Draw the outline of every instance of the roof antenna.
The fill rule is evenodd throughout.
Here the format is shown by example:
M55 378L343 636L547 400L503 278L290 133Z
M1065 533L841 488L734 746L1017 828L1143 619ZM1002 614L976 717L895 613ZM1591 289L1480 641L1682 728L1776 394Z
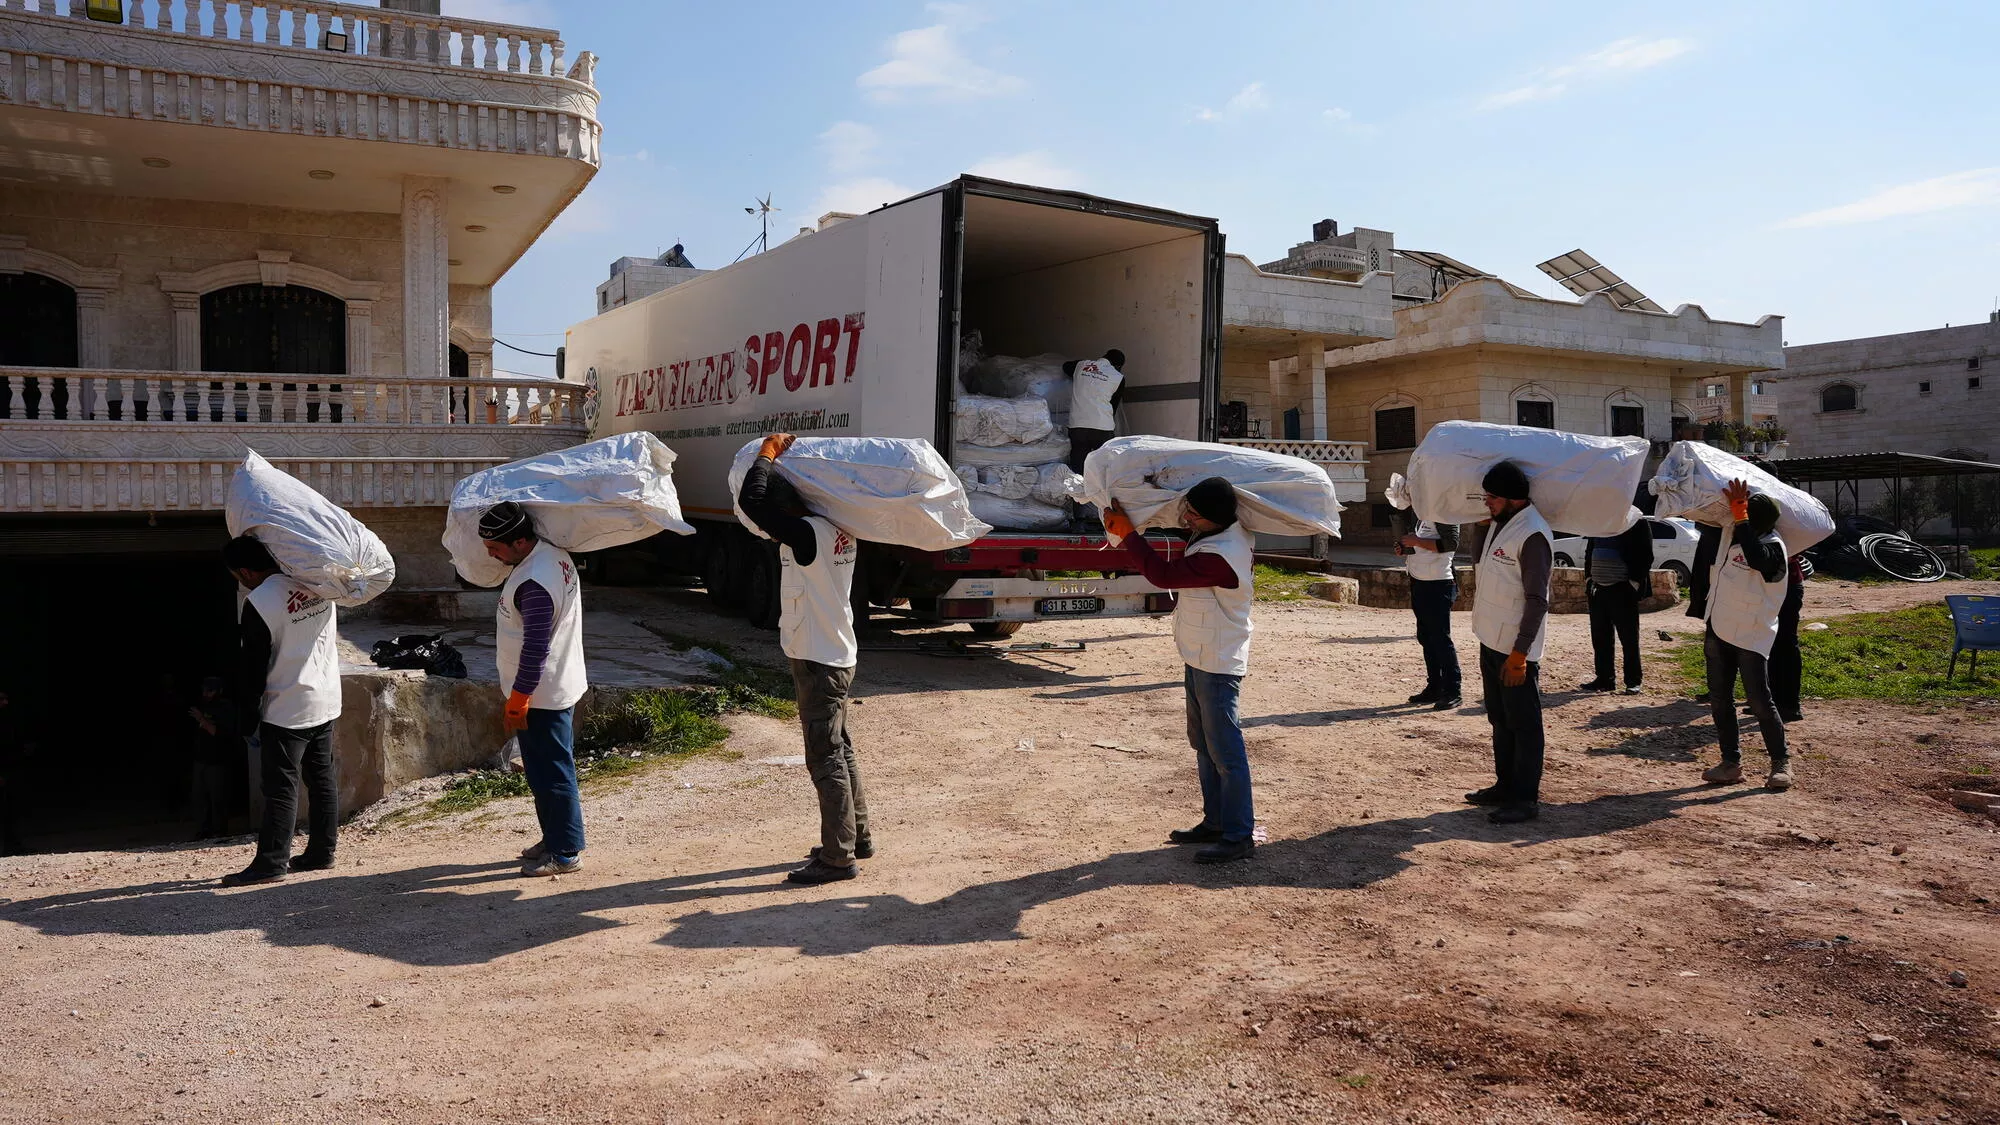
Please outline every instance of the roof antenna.
M732 263L739 261L748 254L752 246L757 247L760 254L768 249L769 214L782 210L772 205L772 192L757 201L757 206L744 208L745 214L759 215L761 226L760 235L744 248Z

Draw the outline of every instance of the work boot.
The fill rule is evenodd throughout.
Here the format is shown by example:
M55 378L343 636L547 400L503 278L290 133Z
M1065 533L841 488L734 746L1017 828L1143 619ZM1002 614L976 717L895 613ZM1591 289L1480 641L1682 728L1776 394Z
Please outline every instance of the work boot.
M1463 705L1463 700L1461 695L1457 693L1452 693L1439 699L1432 704L1433 710L1439 712L1455 710Z
M1788 724L1802 722L1805 718L1799 710L1780 712L1780 717L1782 721Z
M288 870L293 873L309 872L332 869L335 865L333 853L315 854L309 852L291 859L288 864Z
M523 849L519 854L519 858L525 861L532 861L542 859L546 853L546 846L544 842L539 841Z
M1607 679L1600 678L1587 681L1579 685L1578 690L1585 692L1611 692L1616 687L1615 683Z
M225 875L220 882L223 887L235 887L266 884L281 881L286 878L286 872L282 870L266 870L253 864L240 871Z
M519 873L525 877L550 877L573 873L581 869L580 855L563 856L545 853L540 858L525 862Z
M1176 829L1169 832L1168 839L1172 844L1207 844L1222 841L1224 837L1221 829L1209 826L1204 823L1187 829Z
M1465 803L1482 806L1498 806L1504 804L1504 798L1500 788L1496 785L1469 792L1464 795Z
M868 859L873 858L875 851L870 837L859 837L853 851L853 856L857 859ZM809 860L816 860L821 852L821 846L812 846L806 855Z
M1255 850L1255 842L1248 838L1237 841L1222 840L1202 848L1195 853L1194 862L1201 864L1218 864L1234 862L1251 858Z
M1538 802L1505 803L1488 814L1489 821L1496 824L1507 825L1523 823L1539 818Z
M1773 758L1771 764L1771 770L1764 787L1774 791L1786 791L1794 786L1794 778L1790 768L1788 758Z
M1435 686L1427 686L1424 690L1408 697L1408 704L1424 704L1436 702L1440 696L1439 689Z
M1701 776L1705 783L1718 785L1735 784L1741 782L1743 777L1740 760L1724 760L1719 764L1704 771Z
M825 863L815 856L809 863L788 873L785 879L789 882L808 885L816 885L857 878L858 872L855 864L841 866Z

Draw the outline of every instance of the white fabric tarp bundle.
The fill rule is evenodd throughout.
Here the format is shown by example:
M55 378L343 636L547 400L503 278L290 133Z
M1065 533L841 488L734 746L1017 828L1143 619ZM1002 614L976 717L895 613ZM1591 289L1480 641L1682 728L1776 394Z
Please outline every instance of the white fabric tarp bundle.
M953 403L955 442L975 446L995 446L1035 443L1049 436L1053 429L1048 401L1031 397L1014 399L964 394Z
M380 538L353 516L293 476L272 465L252 450L232 477L225 505L226 524L231 537L249 535L259 540L286 575L298 581L315 594L341 606L360 606L388 589L395 579L395 561Z
M969 498L971 511L979 519L994 526L1019 531L1059 530L1067 526L1069 515L1067 508L1039 502L1033 499L1009 499L987 492L972 493Z
M502 585L512 569L488 556L478 534L478 520L486 509L503 502L517 502L527 510L538 537L568 551L595 551L639 541L663 530L692 535L694 528L684 520L671 473L676 454L652 434L644 431L617 435L480 471L459 482L450 501L443 541L460 575L479 586Z
M1064 357L1056 353L1045 353L1030 357L995 355L985 357L964 371L960 381L965 391L977 395L1011 399L1029 397L1045 400L1051 413L1066 419L1069 411L1072 379L1063 372Z
M1777 531L1788 551L1796 555L1834 533L1834 521L1824 504L1812 495L1782 481L1764 469L1720 449L1699 442L1681 441L1674 443L1647 488L1657 497L1655 514L1660 517L1679 516L1722 527L1730 526L1733 519L1721 490L1732 480L1744 480L1753 492L1768 495L1780 510Z
M1411 506L1411 496L1407 479L1402 473L1392 473L1384 494L1385 501L1398 510L1408 510Z
M1487 471L1502 460L1516 463L1530 479L1530 500L1553 529L1566 535L1615 536L1630 527L1640 514L1632 505L1650 448L1646 439L1637 437L1604 437L1537 428L1449 420L1433 427L1409 459L1408 478L1411 506L1419 518L1435 524L1465 524L1488 520L1482 481Z
M974 515L963 483L930 443L920 439L869 437L800 437L775 463L778 473L794 485L809 509L862 540L906 546L921 550L941 550L970 543L994 530ZM733 505L762 442L762 438L749 441L737 453L728 478ZM765 534L736 507L738 520L755 534Z
M1032 443L991 446L958 445L954 452L961 462L980 466L1010 464L1037 465L1066 462L1071 448L1066 429L1057 429L1045 438Z
M1143 435L1111 439L1086 458L1081 497L1101 509L1116 501L1139 529L1172 525L1178 521L1178 502L1192 486L1209 477L1227 478L1237 491L1239 520L1251 531L1277 535L1340 535L1339 499L1325 470L1304 459L1243 447Z

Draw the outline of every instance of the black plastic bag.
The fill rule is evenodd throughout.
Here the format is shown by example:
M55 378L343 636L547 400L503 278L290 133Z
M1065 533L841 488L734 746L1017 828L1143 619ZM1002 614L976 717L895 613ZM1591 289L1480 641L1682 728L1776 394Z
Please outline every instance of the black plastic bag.
M461 653L453 646L443 641L443 635L428 635L410 634L378 642L371 648L370 657L373 663L382 668L423 670L428 674L452 678L466 678L467 670Z

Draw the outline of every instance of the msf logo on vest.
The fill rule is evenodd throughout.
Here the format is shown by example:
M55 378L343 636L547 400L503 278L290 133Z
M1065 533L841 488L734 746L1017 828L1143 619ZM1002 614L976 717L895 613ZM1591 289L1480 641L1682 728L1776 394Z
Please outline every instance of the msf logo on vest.
M294 589L288 593L286 609L286 614L290 616L323 603L323 599L303 589Z
M1491 557L1497 561L1512 565L1515 561L1507 552L1504 547L1497 547L1491 552Z
M575 585L573 564L567 560L559 560L558 565L565 588Z

